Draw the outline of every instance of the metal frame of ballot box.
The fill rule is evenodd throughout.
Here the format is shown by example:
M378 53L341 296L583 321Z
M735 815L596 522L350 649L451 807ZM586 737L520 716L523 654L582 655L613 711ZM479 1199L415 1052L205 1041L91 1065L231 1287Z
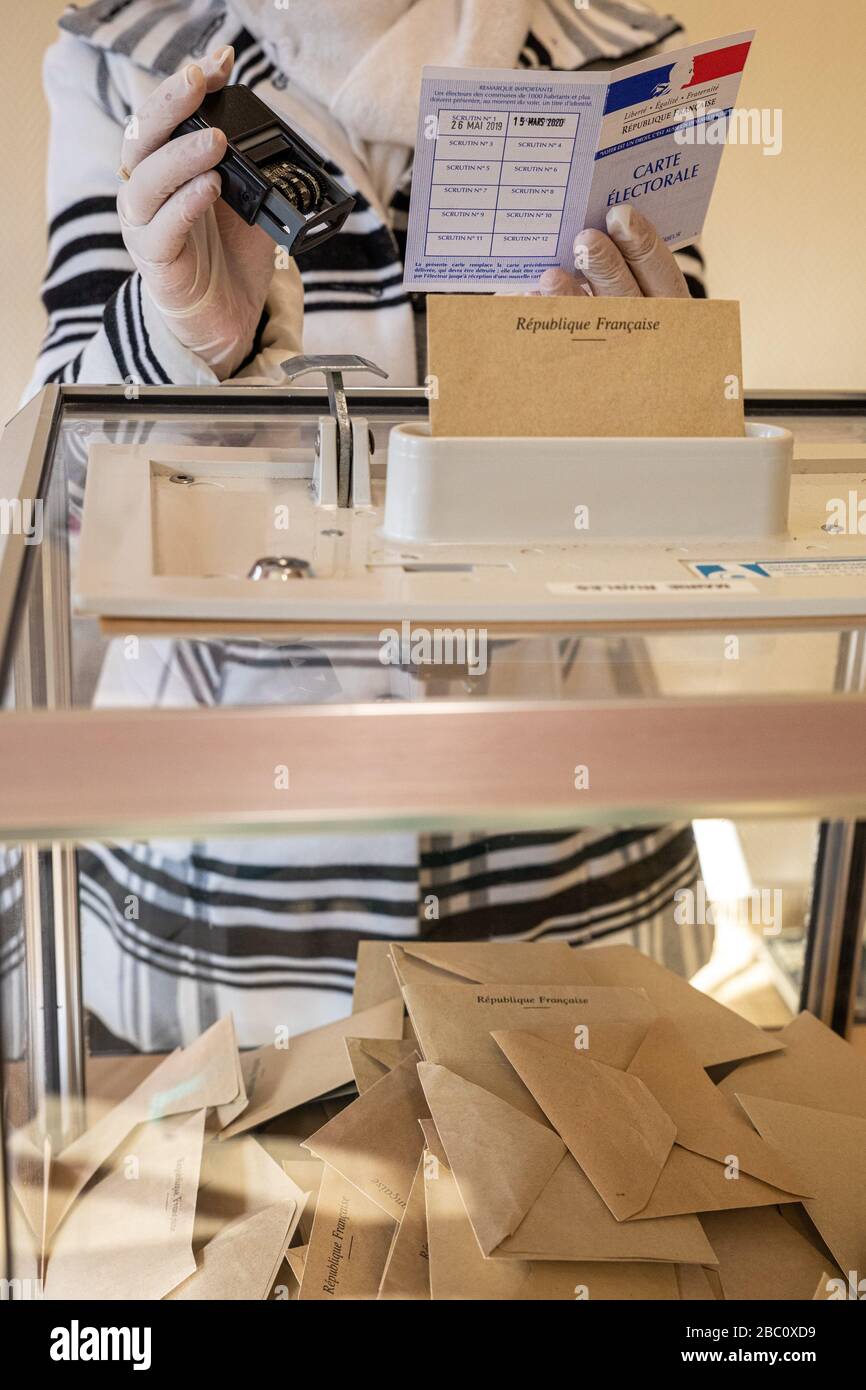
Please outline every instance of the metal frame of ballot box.
M226 835L290 829L324 833L353 823L375 828L494 828L514 823L501 809L519 806L527 827L652 823L664 817L823 816L800 1003L843 1035L851 1028L862 952L866 863L866 610L804 618L801 626L838 633L835 693L829 697L762 695L734 699L649 697L594 701L427 701L422 703L169 710L73 708L73 646L65 488L51 486L55 449L64 421L142 416L169 423L194 417L313 421L328 410L328 393L318 388L138 388L132 404L124 387L49 386L11 420L0 443L0 499L39 499L55 543L36 552L14 528L0 532L0 691L15 679L16 708L0 712L0 841L23 845L30 1058L44 1091L60 1098L62 1136L76 1132L86 1082L75 844L87 838L183 834L218 825ZM814 433L823 417L866 419L866 395L763 394L746 401L751 417L801 417ZM345 392L349 410L370 421L426 418L428 398L418 389L357 387ZM593 785L579 794L562 778L562 749L592 746ZM293 750L291 806L249 769L279 763L287 742ZM194 759L198 775L171 783L164 770ZM749 621L763 633L798 627L796 619ZM674 609L652 629L690 630ZM340 623L306 625L310 638L340 632ZM377 440L376 467L384 468L385 435ZM641 623L622 625L639 638Z

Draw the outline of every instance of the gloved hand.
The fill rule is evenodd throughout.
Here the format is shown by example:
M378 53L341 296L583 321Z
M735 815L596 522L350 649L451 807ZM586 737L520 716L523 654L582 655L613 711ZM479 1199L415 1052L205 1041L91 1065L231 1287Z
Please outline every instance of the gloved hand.
M629 204L609 210L606 219L607 235L597 230L585 230L577 236L574 247L576 275L557 267L545 271L538 282L541 295L574 295L586 293L589 286L594 295L628 297L689 297L689 289L678 264L650 221Z
M232 375L251 349L275 266L273 240L258 227L250 227L220 199L221 181L214 167L224 155L228 141L222 131L210 130L168 139L173 129L198 108L206 93L224 87L234 61L233 49L225 47L199 65L192 64L165 80L150 96L128 126L122 148L120 176L124 181L117 202L124 242L161 317L181 343L202 358L221 381Z

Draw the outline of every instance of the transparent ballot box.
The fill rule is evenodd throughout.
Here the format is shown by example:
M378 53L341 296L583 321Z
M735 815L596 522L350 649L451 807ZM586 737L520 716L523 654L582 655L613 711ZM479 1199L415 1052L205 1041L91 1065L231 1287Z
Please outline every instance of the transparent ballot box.
M48 387L8 424L0 449L0 989L5 1277L51 1294L51 1235L73 1223L136 1126L169 1115L172 1162L184 1144L204 1165L185 1244L139 1297L196 1297L188 1265L236 1214L230 1146L210 1143L217 1129L255 1135L269 1168L248 1220L276 1223L261 1267L226 1297L296 1297L310 1228L290 1223L282 1175L300 1192L312 1157L302 1142L357 1095L359 1073L310 1061L291 1103L244 1128L236 1106L244 1058L284 1034L291 1057L293 1039L359 1014L359 1039L386 1039L389 1066L416 1044L406 1019L371 1032L395 990L389 945L528 942L636 951L771 1037L805 1008L837 1035L853 1040L866 1016L863 952L866 780L866 537L859 532L858 495L866 496L866 397L788 395L749 398L748 421L790 431L795 439L789 523L784 535L625 535L517 538L504 510L515 484L471 501L484 534L406 538L386 505L389 436L394 428L425 430L428 401L419 390L328 387L217 389ZM229 1028L237 1064L227 1078L211 1051L146 1085L159 1066L222 1035ZM94 1298L112 1297L93 1251L57 1278L94 1278ZM196 1136L180 1093L199 1086L206 1130ZM387 1065L359 1044L353 1058L380 1077ZM147 1207L125 1222L128 1261ZM112 1251L111 1279L124 1288L124 1249ZM355 979L359 943L379 943ZM538 485L526 440L525 494Z

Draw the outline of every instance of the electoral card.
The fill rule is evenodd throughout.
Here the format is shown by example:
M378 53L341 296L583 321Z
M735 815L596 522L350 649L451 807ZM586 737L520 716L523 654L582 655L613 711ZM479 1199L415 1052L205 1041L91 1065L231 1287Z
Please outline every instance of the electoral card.
M753 33L749 32L659 55L605 73L461 68L424 68L405 264L405 287L425 291L489 291L506 288L532 288L545 268L574 268L573 240L585 226L604 230L607 211L630 202L648 216L672 250L693 240L702 230Z

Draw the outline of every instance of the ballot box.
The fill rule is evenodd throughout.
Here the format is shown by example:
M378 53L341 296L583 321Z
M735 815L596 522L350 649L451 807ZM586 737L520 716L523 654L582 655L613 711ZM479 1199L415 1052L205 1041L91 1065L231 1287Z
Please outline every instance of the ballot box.
M200 388L48 386L8 424L0 449L0 969L4 1269L17 1297L187 1299L574 1298L576 1287L599 1299L832 1298L866 1247L866 1218L853 1180L840 1215L838 1186L865 1150L863 924L866 861L866 397L797 394L750 396L745 437L727 440L442 440L430 435L424 391L349 385L336 359L325 386ZM503 1169L479 1168L466 1117L497 1135ZM817 1135L830 1133L839 1167L816 1165ZM618 524L580 526L590 488L593 506ZM714 1184L731 1153L743 1165L739 1183Z

